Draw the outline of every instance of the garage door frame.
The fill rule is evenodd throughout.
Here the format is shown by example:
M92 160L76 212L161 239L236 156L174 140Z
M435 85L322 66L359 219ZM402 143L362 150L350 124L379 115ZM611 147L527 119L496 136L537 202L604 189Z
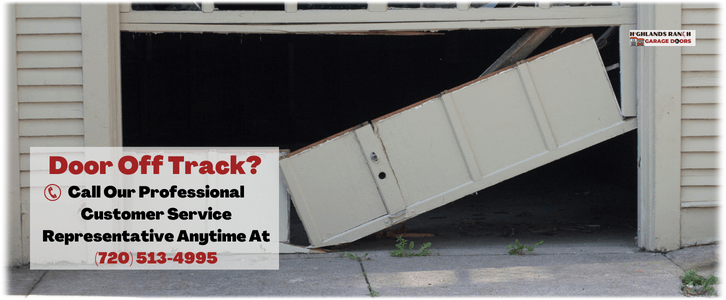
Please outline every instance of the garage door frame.
M120 89L120 60L119 37L121 31L158 32L234 32L285 33L306 28L307 32L390 30L439 30L499 28L519 28L549 26L561 27L582 26L634 26L638 29L659 29L680 30L680 4L624 4L621 11L625 19L604 16L600 19L595 16L586 19L569 17L567 11L559 11L565 18L538 18L530 12L520 20L514 20L517 16L499 20L487 21L454 18L446 22L434 22L436 14L431 14L430 21L405 22L399 19L387 22L376 21L352 24L341 22L337 24L321 24L314 20L304 24L289 25L252 23L248 24L219 24L205 25L186 23L124 23L129 13L129 4L114 4L100 5L83 3L83 17L84 95L87 89L99 89L94 93L105 100L99 104L96 99L84 96L84 105L101 109L102 115L110 118L84 118L84 127L96 130L87 133L85 140L100 146L121 146ZM631 61L636 65L632 91L636 98L633 102L637 108L639 134L638 143L639 185L638 200L638 246L655 251L673 250L680 248L680 168L680 47L637 47L637 56ZM563 8L542 6L537 10L559 9L572 11L585 8ZM93 84L85 84L86 75L97 74ZM85 59L95 55L95 64L86 65ZM597 8L598 12L603 14L611 12L612 8ZM372 14L385 14L393 11L383 12L366 12ZM97 36L105 36L109 38L97 40ZM553 14L550 10L543 14Z

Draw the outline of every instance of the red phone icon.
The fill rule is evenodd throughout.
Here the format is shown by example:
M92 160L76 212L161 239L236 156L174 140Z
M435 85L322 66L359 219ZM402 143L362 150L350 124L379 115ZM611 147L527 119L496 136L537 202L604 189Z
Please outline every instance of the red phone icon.
M45 191L44 191L46 199L50 201L55 201L59 199L61 194L61 192L60 187L59 187L55 184L48 184L50 185L46 186ZM53 189L58 189L59 192L56 194Z

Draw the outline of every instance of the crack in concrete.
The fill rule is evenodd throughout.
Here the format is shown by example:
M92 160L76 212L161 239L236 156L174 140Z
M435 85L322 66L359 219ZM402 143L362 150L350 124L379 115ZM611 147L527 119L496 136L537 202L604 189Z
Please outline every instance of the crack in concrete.
M31 295L33 291L37 286L43 279L44 277L48 272L48 270L45 270L41 276L31 288L26 296L26 298L30 295Z
M368 278L363 265L362 260L363 259L360 259L356 261L358 261L362 271L362 275L363 275L365 280L371 297L374 297L374 291L371 286Z

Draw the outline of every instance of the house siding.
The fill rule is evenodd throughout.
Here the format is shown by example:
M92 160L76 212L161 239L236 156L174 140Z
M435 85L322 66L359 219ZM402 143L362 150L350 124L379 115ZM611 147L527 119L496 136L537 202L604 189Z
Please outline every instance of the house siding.
M20 165L20 194L22 262L29 263L29 210L30 178L29 167L30 147L71 146L84 146L83 94L81 20L81 4L24 4L20 3L15 6L16 26L18 124Z
M683 3L682 8L682 30L696 30L696 47L683 47L681 54L682 61L681 153L681 247L717 241L718 177L718 129L719 121L718 110L720 106L718 99L719 87L718 71L720 58L718 48L720 26L718 25L719 13L717 4L697 4Z

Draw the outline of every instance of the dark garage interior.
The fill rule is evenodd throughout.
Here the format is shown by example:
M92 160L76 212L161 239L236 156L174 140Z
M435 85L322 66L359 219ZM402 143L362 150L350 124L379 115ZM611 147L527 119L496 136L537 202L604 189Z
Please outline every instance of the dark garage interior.
M168 147L172 146L220 147L229 146L275 146L293 151L341 131L442 92L476 78L527 31L512 29L508 30L465 30L415 33L386 33L353 35L168 33L157 34L121 32L123 141L124 146ZM441 238L481 237L512 240L524 236L581 234L594 235L608 230L628 237L631 242L636 235L637 219L637 134L633 131L506 181L406 222L408 232L432 233ZM590 28L559 28L533 52L532 56L589 34L599 38L608 27ZM618 36L616 31L600 51L604 65L609 66L619 62ZM293 212L292 244L308 245L301 225ZM619 96L619 68L608 72L615 94ZM379 241L375 236L369 236L347 247Z

